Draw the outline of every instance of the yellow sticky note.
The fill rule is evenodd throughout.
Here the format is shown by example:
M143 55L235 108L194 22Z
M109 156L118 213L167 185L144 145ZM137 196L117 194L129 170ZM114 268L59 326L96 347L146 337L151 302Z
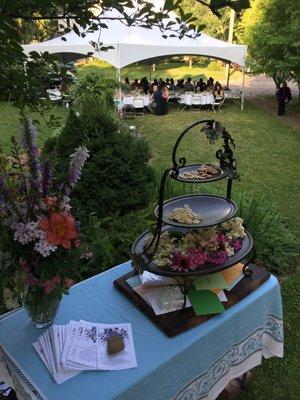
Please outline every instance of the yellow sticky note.
M229 286L242 272L244 265L245 264L239 263L233 266L222 271L221 272L222 275L225 280L228 284Z

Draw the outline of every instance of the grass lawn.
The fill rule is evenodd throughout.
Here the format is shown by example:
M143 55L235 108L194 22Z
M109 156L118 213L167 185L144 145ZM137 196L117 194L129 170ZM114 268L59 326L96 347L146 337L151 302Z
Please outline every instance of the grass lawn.
M185 78L190 77L194 80L202 79L207 80L211 75L215 80L226 81L226 69L218 63L214 61L203 65L203 63L193 63L192 69L185 63L178 63L174 62L168 63L158 63L156 66L155 71L150 71L150 67L139 63L128 66L121 69L122 81L127 77L131 80L136 78L140 80L141 78L145 76L149 79L151 72L151 78L172 78L176 80L180 78ZM85 65L81 64L78 70L79 77L88 73L93 72L105 71L106 76L116 77L116 71L114 67L104 62L93 62ZM238 80L240 83L242 79L242 73L238 71L231 71L231 80Z
M276 203L278 210L286 214L293 229L299 234L300 224L298 210L298 206L300 199L300 187L298 178L300 171L298 159L299 149L299 132L281 123L274 117L266 115L264 111L246 103L245 111L241 112L237 106L232 104L227 104L222 112L216 114L208 110L197 112L190 111L176 112L176 107L171 108L169 115L161 117L150 115L132 120L128 120L128 124L136 126L139 132L144 135L150 146L153 156L151 162L157 169L163 168L171 163L171 151L175 140L182 129L197 119L216 118L221 121L231 133L236 141L236 156L238 163L238 171L241 177L241 181L234 184L233 191L233 200L237 193L241 191L256 195L265 195L268 200ZM284 281L282 288L285 323L285 356L283 360L275 359L264 361L263 365L255 370L255 379L247 392L240 396L240 400L295 400L299 398L297 374L299 355L299 312L300 305L299 296L299 276L292 276ZM213 160L214 151L219 147L218 143L211 146L199 129L195 129L182 144L177 154L186 156L189 162ZM0 103L0 141L3 145L4 152L8 152L9 144L9 135L17 133L18 116L15 109L5 103ZM57 134L58 130L48 129L42 122L40 129L39 143L41 147L46 137ZM208 190L216 190L225 192L224 180L216 185L210 185ZM68 110L58 107L53 111L64 118Z

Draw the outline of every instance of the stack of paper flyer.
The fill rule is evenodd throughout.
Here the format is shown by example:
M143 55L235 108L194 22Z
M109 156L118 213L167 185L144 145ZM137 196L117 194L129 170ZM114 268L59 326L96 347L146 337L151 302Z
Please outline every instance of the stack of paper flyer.
M196 315L204 315L222 313L225 309L222 302L226 302L227 298L224 289L229 291L244 277L242 270L244 265L241 262L231 267L220 272L200 276L194 280L193 286L188 293L188 297L186 301L186 307L192 306ZM184 297L176 280L172 278L159 276L146 271L140 276L136 276L128 279L127 282L133 289L153 310L156 315L167 313L182 309L184 302Z
M131 327L131 323L117 324L104 324L96 323L80 320L79 322L73 321L66 325L53 325L46 331L40 337L33 345L42 360L58 385L85 370L117 370L137 367ZM118 353L112 355L108 353L107 346L107 342L111 336L117 336L122 338L124 345L124 349Z

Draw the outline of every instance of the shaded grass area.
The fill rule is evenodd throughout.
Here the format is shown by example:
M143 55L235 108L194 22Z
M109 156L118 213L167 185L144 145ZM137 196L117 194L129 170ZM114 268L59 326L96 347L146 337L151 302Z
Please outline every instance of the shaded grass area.
M141 64L133 64L127 67L121 68L121 76L123 80L127 77L131 80L136 78L139 80L145 76L149 79L151 74L151 79L158 78L156 79L163 78L183 79L190 77L194 80L197 80L201 78L205 80L212 76L215 80L224 81L226 78L226 69L214 61L213 61L206 65L194 63L191 69L186 63L161 63L157 64L154 72L149 66ZM115 68L104 62L93 62L95 63L82 64L78 69L78 75L81 76L91 72L97 72L102 71L108 76L115 78L116 76L116 72ZM239 80L241 83L242 76L241 72L237 71L231 71L231 80Z
M19 133L19 119L18 110L10 103L4 102L0 102L0 144L4 153L8 153L9 152L11 136L15 136L18 137ZM50 127L46 124L42 117L37 113L30 113L31 118L40 121L40 125L38 127L38 146L42 147L47 138L54 136L58 134L61 128L56 128ZM57 106L53 106L52 110L45 114L45 116L50 115L52 112L56 117L60 117L62 123L66 118L68 111L66 108L59 105L55 105Z

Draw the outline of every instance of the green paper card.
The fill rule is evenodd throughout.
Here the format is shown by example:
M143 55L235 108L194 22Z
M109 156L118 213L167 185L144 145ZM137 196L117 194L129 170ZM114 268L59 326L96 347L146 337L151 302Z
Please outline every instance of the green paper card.
M218 289L226 289L230 287L220 272L215 273L201 276L194 281L194 285L196 289L197 290Z
M223 305L215 294L207 290L203 290L199 291L191 288L188 293L188 297L191 303L193 308L196 315L202 315L215 314L222 313L225 309Z

